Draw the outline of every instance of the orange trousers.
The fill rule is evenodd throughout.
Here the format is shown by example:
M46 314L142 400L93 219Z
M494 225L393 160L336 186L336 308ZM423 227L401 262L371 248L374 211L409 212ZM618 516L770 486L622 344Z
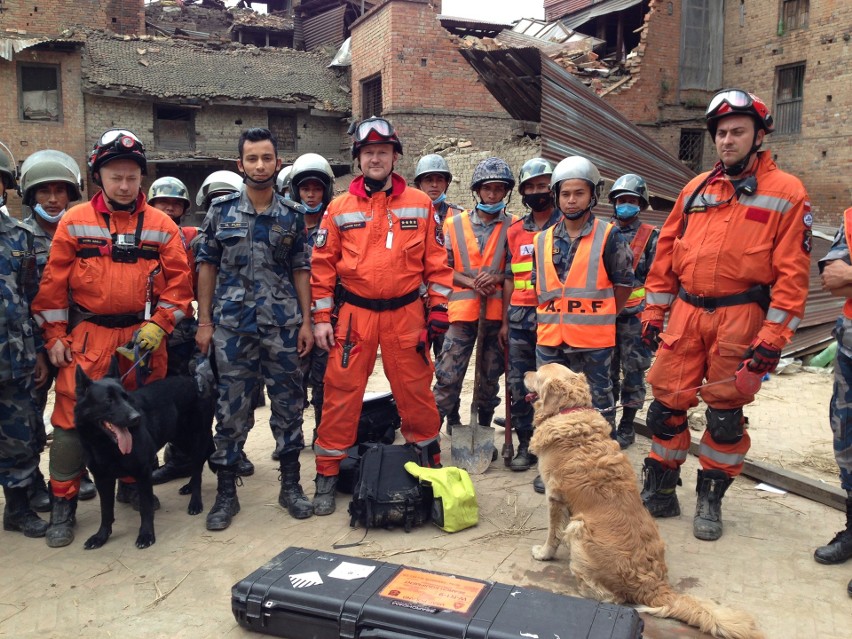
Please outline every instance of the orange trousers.
M80 322L71 333L72 362L58 369L55 386L55 401L51 422L55 429L74 430L74 411L76 403L76 369L78 364L91 379L101 379L106 375L116 348L129 343L138 326L116 329L103 327L87 322ZM78 460L82 459L82 453L62 448L61 459L54 459L54 448L51 446L50 472L51 487L55 496L69 498L78 492L83 465ZM146 381L151 381L165 377L167 366L166 339L153 354L151 361L152 369ZM122 384L129 390L136 388L136 377L134 369ZM122 374L132 367L131 362L122 356L116 356ZM79 442L76 437L69 442Z
M346 304L342 307L335 333L335 346L330 353L325 378L325 392L322 416L315 448L317 473L330 476L338 474L340 461L346 457L346 450L355 444L365 388L376 361L378 348L381 348L383 366L401 417L401 430L406 442L426 446L438 438L440 420L431 390L434 369L427 348L423 355L415 350L425 324L423 304L418 300L400 309L378 312ZM342 367L343 349L350 322L352 347L347 368ZM440 461L435 454L434 462Z
M754 401L754 395L745 395L739 392L731 380L750 344L762 326L765 314L757 304L747 304L720 308L709 312L678 299L674 303L666 330L661 335L661 342L656 359L647 375L655 399L671 409L684 411L698 405L697 392L710 408L724 410L739 408ZM742 472L743 458L751 446L747 431L737 443L717 443L706 430L700 445L699 462L704 470L719 469L732 478ZM670 468L679 467L685 461L690 442L689 429L668 440L653 437L650 457ZM696 390L701 384L708 384L704 389Z

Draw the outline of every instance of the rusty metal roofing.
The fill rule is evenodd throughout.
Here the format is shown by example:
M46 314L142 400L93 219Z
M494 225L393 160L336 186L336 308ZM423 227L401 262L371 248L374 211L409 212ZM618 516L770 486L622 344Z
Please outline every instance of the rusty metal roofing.
M562 22L568 29L575 29L581 25L599 16L607 15L613 13L629 8L643 1L644 0L604 0L586 8L573 9L564 16Z
M648 177L650 195L674 201L681 189L695 174L566 70L535 48L484 51L476 49L460 49L461 53L476 70L484 84L514 119L540 123L542 154L549 159L558 161L570 155L583 155L596 164L604 177L612 180L628 172L639 172Z
M507 29L512 29L513 23L495 22L479 19L466 18L440 14L437 17L442 27L449 32L462 37L468 35L472 35L478 37L494 37L501 32Z
M544 0L545 18L547 21L558 19L573 12L581 10L593 4L596 0Z
M338 46L344 41L347 35L345 16L347 9L346 5L340 5L312 17L304 19L303 26L305 49L310 51L316 47L325 44L331 44Z
M70 35L66 37L37 36L23 37L8 37L0 38L0 58L12 61L16 53L29 48L36 48L47 45L66 46L76 47L85 43L85 37Z
M313 107L330 111L349 112L350 96L342 87L340 74L327 68L329 58L325 55L283 48L259 48L231 43L215 46L168 38L124 39L94 32L89 35L83 55L83 90L89 94L110 90L129 96L148 96L161 99L185 99L208 102L224 99L267 101Z

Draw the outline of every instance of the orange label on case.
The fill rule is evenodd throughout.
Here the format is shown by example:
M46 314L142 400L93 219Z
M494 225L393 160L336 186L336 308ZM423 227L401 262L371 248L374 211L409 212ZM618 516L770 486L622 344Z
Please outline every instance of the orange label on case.
M444 575L429 573L403 568L385 587L379 594L384 597L406 602L464 613L468 612L474 602L487 584Z

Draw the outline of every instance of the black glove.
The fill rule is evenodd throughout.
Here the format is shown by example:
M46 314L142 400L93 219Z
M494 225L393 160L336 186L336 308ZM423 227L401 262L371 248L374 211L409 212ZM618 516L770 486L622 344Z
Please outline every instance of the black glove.
M659 336L663 328L663 324L662 320L650 320L643 323L643 327L641 339L643 344L650 352L655 353L658 349L660 342L660 338Z

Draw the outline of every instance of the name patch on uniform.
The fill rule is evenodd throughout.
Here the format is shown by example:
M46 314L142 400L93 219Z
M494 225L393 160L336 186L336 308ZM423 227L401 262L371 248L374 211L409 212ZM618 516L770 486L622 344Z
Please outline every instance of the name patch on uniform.
M402 230L416 230L418 227L418 220L415 218L400 218L400 226Z
M749 207L746 213L745 219L758 222L764 224L768 222L770 217L770 211L766 209L762 209L753 207Z
M533 255L534 251L534 244L525 244L520 247L520 256L529 256Z
M366 228L366 221L361 221L359 222L352 222L341 225L340 228L341 231L346 231L361 228Z
M83 245L90 245L101 246L106 245L107 241L106 239L98 238L93 238L83 237L78 239L78 244Z
M707 208L706 206L693 206L689 209L689 213L699 213L704 212L708 209Z
M327 240L328 230L323 228L318 230L317 235L315 241L315 246L318 248L323 248L325 245Z
M221 229L230 229L247 228L249 223L241 222L220 222L218 226Z

